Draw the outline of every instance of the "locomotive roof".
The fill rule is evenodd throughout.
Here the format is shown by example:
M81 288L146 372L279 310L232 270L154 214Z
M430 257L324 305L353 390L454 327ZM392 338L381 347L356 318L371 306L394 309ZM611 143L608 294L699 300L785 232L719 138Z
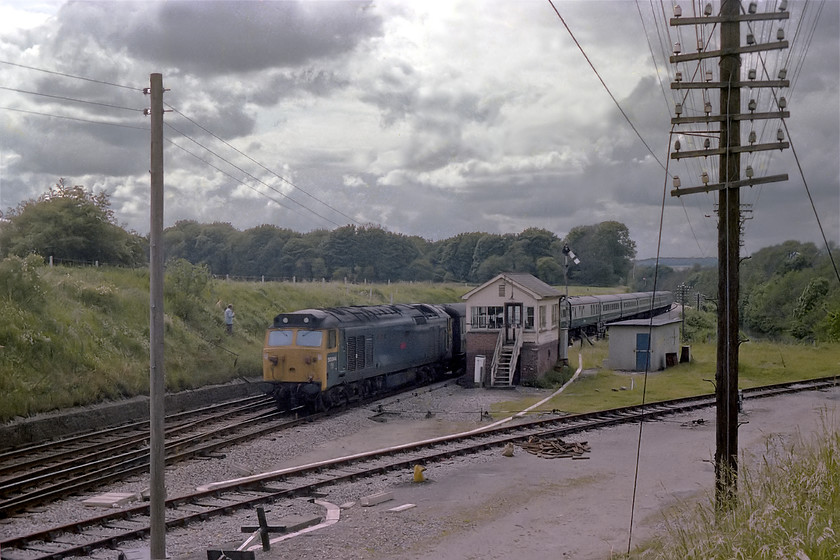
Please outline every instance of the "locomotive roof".
M410 318L417 322L430 317L443 317L447 316L442 306L425 304L396 304L392 305L368 306L352 306L317 309L308 309L287 313L278 314L274 319L272 328L280 328L288 326L316 328L326 328L331 326L396 321Z

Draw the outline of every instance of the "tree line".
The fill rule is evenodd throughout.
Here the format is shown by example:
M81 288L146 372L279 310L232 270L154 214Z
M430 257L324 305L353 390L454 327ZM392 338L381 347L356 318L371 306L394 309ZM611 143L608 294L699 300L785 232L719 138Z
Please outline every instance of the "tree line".
M783 340L790 339L805 341L840 341L840 282L836 267L840 265L840 251L832 245L831 251L820 249L813 243L790 240L780 244L763 248L741 259L739 311L741 328L746 338L751 336ZM683 270L661 267L657 272L651 267L636 267L630 287L637 290L651 289L655 278L658 289L671 291L687 305L714 312L717 305L717 267L695 267Z
M240 231L228 223L205 224L187 220L166 229L163 236L166 259L183 259L196 266L206 266L211 274L220 277L347 281L356 282L419 281L481 283L504 271L528 272L553 285L564 283L607 286L625 283L635 255L635 245L625 224L613 221L573 228L564 240L544 228L529 228L517 234L464 233L439 241L393 233L374 225L344 227L302 233L268 224ZM62 180L45 194L6 212L0 231L0 252L3 256L36 254L60 261L97 263L121 266L144 266L147 261L148 240L117 225L106 194L93 195L80 186L67 186ZM569 267L566 279L564 245L569 244L584 258L580 264Z

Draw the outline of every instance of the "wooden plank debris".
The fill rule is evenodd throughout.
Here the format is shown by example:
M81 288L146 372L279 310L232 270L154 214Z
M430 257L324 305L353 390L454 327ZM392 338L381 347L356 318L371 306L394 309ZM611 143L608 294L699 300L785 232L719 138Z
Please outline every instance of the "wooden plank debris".
M517 444L523 449L542 458L552 459L555 458L581 458L582 454L590 452L590 447L588 442L565 442L560 438L540 438L536 436L531 436L526 443Z

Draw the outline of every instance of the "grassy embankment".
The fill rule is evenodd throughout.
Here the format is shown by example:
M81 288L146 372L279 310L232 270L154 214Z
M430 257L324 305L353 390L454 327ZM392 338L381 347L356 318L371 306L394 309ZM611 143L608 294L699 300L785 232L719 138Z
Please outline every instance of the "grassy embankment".
M25 270L0 269L0 293L6 318L0 325L0 422L45 411L149 394L149 281L147 271L126 269L39 267L27 277ZM416 302L456 302L469 288L460 284L439 285L407 283L384 285L346 285L342 283L252 283L212 280L197 298L167 292L165 302L165 374L167 390L176 391L224 382L239 377L261 376L261 352L265 330L277 313L311 307ZM224 334L223 308L233 302L236 312L234 336ZM13 288L25 278L25 293Z

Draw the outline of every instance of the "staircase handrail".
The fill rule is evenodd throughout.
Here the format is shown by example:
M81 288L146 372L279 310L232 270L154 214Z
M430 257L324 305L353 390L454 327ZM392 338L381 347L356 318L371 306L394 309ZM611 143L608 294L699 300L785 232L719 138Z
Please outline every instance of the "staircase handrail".
M498 369L498 364L502 349L504 341L504 329L500 329L495 348L494 354L491 363L490 381L492 386L494 383Z
M510 375L508 384L511 385L513 384L513 371L515 370L518 359L519 354L523 343L523 334L524 328L523 326L519 326L516 332L516 338L512 352L510 363Z

